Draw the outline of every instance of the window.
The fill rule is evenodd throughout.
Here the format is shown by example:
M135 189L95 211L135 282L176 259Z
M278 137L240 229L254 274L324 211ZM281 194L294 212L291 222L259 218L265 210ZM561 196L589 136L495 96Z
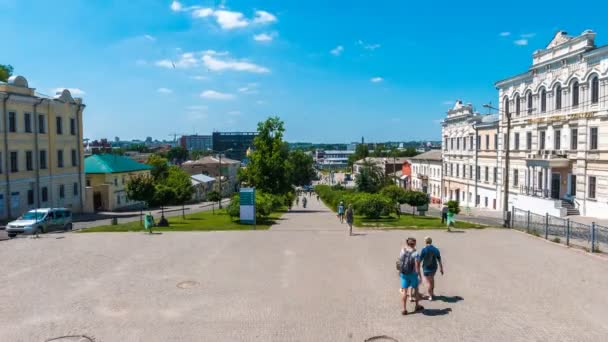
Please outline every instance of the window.
M577 149L578 141L578 129L572 128L574 129L571 129L570 145L570 149L572 150L576 150Z
M493 183L496 184L497 178L497 169L495 166L493 169Z
M510 111L509 108L509 100L506 96L504 99L504 112L508 115Z
M18 153L14 151L12 152L10 152L10 160L11 172L13 173L18 172Z
M33 169L33 152L31 151L26 151L26 170L28 171L32 171Z
M473 179L473 167L471 164L469 167L469 178L472 179Z
M518 93L515 97L515 107L516 115L519 116L520 114L520 108L521 102L519 94Z
M572 175L571 178L571 194L569 195L576 196L576 175Z
M125 185L126 177L124 176L122 176L122 185ZM425 174L428 174L426 166L424 170Z
M489 135L485 135L485 144L486 150L489 150L489 145L490 147L489 140Z
M540 150L544 150L545 148L545 137L546 133L545 131L541 131L540 133L539 140L539 148Z
M480 180L480 173L481 169L480 166L477 166L476 171L476 179L479 180Z
M596 104L599 102L599 80L597 76L595 76L591 81L591 103Z
M59 135L61 135L63 130L62 127L62 117L56 117L56 133Z
M485 207L488 207L488 197L486 197L488 196L484 197Z
M47 165L46 150L40 150L39 153L39 157L40 169L47 169Z
M470 136L470 148L468 149L473 150L474 146L474 137L472 136Z
M9 112L9 132L16 132L16 113L14 112Z
M43 202L47 202L48 200L48 189L47 187L43 187L41 191L41 201Z
M447 150L448 148L448 139L446 138L444 138L444 150Z
M543 88L541 91L541 112L546 112L546 90Z
M62 184L60 184L59 187L59 198L61 199L65 198L65 186Z
M74 118L70 118L70 134L72 135L76 135L76 123Z
M590 176L589 178L589 182L588 197L593 199L596 198L596 177L594 176Z
M3 167L2 158L2 154L0 151L0 173L2 173L2 165Z
M463 169L462 167L463 171L463 178L467 179L466 178L466 165L463 165Z
M24 116L24 124L25 132L28 133L32 133L32 127L31 114L29 113L25 113Z
M57 164L58 168L63 168L64 166L63 154L63 150L57 150Z
M27 191L27 202L30 206L34 204L34 191L31 189Z
M561 130L555 130L554 133L554 149L557 150L561 149Z
M476 195L476 205L479 205L480 203L480 195Z
M117 200L117 204L120 205L121 203L121 196L119 195L116 196Z
M484 181L487 182L489 181L489 167L486 166L485 169L485 174Z
M590 128L590 149L595 150L599 149L598 148L598 129L597 127L594 127Z
M460 171L460 164L456 164L456 176L459 177Z
M532 140L532 134L531 132L527 132L526 135L526 148L527 150L531 150Z
M45 119L44 114L40 114L39 116L38 114L38 130L40 134L45 134L46 132L45 123Z
M79 191L78 187L78 183L73 183L73 196L78 196Z
M467 149L466 144L466 137L463 137L463 150L466 150Z
M77 150L73 149L71 151L71 156L72 166L74 167L78 165L77 160L77 156L76 151Z
M557 110L561 110L562 106L562 90L560 85L557 85L555 89L555 109Z
M498 140L497 138L497 134L494 134L494 150L498 150L497 147Z
M519 170L515 169L513 171L513 185L514 187L518 186L518 175L519 177L518 171Z
M527 113L530 114L532 113L532 109L533 101L532 93L530 91L527 96Z
M481 148L481 136L478 135L477 137L477 141L476 150L480 150Z
M579 105L579 83L575 81L572 86L572 106L575 107Z
M514 133L514 150L518 151L520 146L519 143L519 133Z
M460 148L460 138L456 138L456 149L459 150Z
M454 148L454 138L451 138L450 141L450 150L453 150Z
M453 176L453 165L454 164L450 163L450 176ZM115 185L117 185L117 182L115 178Z

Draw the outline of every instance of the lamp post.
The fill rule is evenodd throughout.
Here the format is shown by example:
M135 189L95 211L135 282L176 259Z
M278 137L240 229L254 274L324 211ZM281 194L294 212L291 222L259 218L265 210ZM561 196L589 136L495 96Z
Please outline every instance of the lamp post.
M222 154L226 153L227 152L232 151L232 147L223 151L218 151L210 149L207 150L211 152L219 154L218 155L219 163L219 171L218 169L219 177L219 189L220 199L218 205L219 205L219 209L222 209L222 202L221 204L222 198L221 200L222 194L222 177L221 173L222 169L221 170L222 164Z
M509 183L509 176L510 154L510 130L511 114L508 110L504 112L507 120L507 124L505 137L505 141L503 145L503 148L505 152L505 166L503 176L503 217L504 221L503 223L503 227L509 227L510 220L509 215L509 208L508 203L509 195L509 191L508 187ZM482 107L495 110L500 111L499 109L494 107L490 104L484 104Z

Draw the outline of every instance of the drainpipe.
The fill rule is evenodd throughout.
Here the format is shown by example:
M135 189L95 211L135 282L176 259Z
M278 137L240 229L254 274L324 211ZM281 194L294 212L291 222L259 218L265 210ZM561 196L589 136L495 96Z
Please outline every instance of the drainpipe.
M7 216L10 220L12 213L11 214L10 192L10 174L9 165L8 134L8 116L6 106L7 101L10 97L10 94L6 95L4 92L3 97L3 115L4 127L3 131L4 135L3 137L4 139L5 169L6 193L6 200Z
M478 130L477 123L473 123L473 128L475 131L475 156L474 171L475 175L474 180L474 207L478 207L477 199L478 197L478 185L479 175L477 171L478 169L478 155L480 147L480 142Z
M39 147L39 133L38 120L37 107L44 101L43 97L39 102L34 103L33 108L33 116L32 120L34 121L34 128L35 140L34 138L35 146L35 154L34 158L36 162L35 166L36 178L36 207L40 209L40 163L39 156L40 158Z
M82 132L80 122L80 116L82 115L82 111L84 106L82 103L78 103L77 107L75 123L76 132L77 154L78 179L79 191L80 209L81 213L84 209L84 194L82 181L83 175L83 166L84 168L83 162L81 159L82 138L81 135Z

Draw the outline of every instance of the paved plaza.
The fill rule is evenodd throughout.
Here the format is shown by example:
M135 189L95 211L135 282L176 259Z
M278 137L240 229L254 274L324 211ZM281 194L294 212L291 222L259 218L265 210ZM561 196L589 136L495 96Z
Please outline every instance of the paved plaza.
M385 334L395 339L376 339L372 341L603 341L608 334L608 263L606 259L563 247L514 231L490 229L450 233L442 231L357 231L357 236L349 237L345 225L340 225L333 214L312 197L307 208L297 207L269 231L183 232L152 235L133 233L48 234L39 239L26 238L0 242L0 258L2 262L0 320L0 341L44 341L66 335L86 335L97 341L365 341ZM437 293L442 300L421 303L427 308L423 313L401 316L395 263L402 240L409 235L417 237L420 244L424 236L431 234L444 255L446 274L438 279Z

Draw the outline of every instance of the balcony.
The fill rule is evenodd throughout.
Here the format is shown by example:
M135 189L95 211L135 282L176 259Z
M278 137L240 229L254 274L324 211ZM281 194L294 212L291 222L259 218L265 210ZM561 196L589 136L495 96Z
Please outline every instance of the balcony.
M417 178L424 181L428 181L428 175L423 175L425 174L418 173L417 176Z

